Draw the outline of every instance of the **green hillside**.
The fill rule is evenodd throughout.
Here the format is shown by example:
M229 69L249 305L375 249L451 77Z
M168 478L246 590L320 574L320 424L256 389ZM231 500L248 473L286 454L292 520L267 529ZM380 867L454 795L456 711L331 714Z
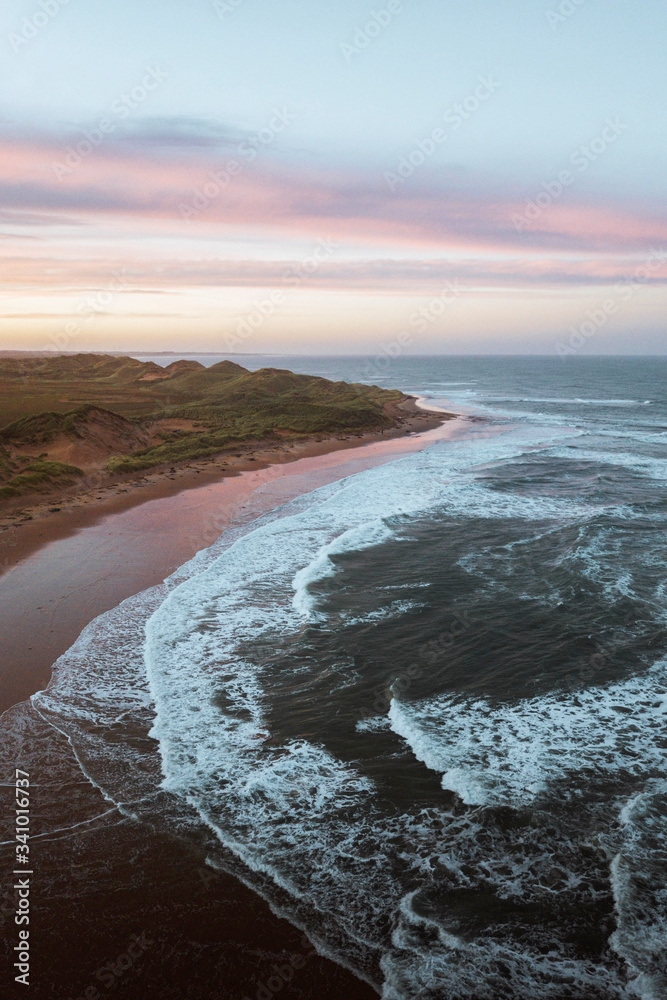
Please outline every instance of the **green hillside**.
M228 360L207 368L195 361L175 361L166 368L126 357L82 354L0 360L0 484L14 495L42 487L51 475L58 483L92 466L116 475L208 456L243 443L318 435L358 433L388 428L402 422L403 394L370 386L333 381L272 368L251 372Z

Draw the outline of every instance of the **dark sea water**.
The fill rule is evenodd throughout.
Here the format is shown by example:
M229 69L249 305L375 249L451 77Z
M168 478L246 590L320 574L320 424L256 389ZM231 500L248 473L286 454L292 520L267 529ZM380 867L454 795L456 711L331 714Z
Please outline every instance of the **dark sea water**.
M51 687L31 701L35 715L68 739L83 771L121 814L189 841L210 867L233 872L308 935L317 948L370 983L388 1000L606 1000L667 998L667 358L403 358L395 359L235 357L250 368L268 365L401 389L470 418L454 439L317 489L231 529L159 589L132 599L90 625L74 648L59 661ZM57 774L57 748L50 746L51 769Z

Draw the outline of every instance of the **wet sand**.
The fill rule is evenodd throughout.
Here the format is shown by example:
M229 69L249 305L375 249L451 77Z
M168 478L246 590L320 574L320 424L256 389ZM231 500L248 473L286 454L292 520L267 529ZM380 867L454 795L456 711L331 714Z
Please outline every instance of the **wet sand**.
M260 513L262 500L258 495L251 508L243 508L259 487L264 487L268 509L290 495L290 487L268 489L276 480L290 480L295 495L350 473L344 468L352 463L354 472L393 459L396 455L424 448L434 440L451 435L460 421L452 420L442 424L438 418L436 426L423 433L367 443L319 442L303 446L306 455L282 453L277 464L253 463L247 470L223 475L218 467L187 471L174 480L162 478L149 488L110 496L101 501L77 499L68 510L20 526L0 536L0 555L5 557L5 570L0 579L0 713L46 686L54 660L70 647L87 623L130 596L158 583L203 548L211 544L232 521Z
M268 441L247 442L207 459L193 460L174 466L134 473L120 478L111 478L98 468L89 468L83 481L66 492L7 501L0 507L0 574L16 565L28 555L53 540L65 537L96 519L142 504L255 470L367 446L375 442L382 443L435 429L454 415L420 405L415 396L400 405L399 424L384 431Z
M342 967L316 954L299 930L274 914L265 902L230 874L212 873L194 847L122 818L82 776L72 757L70 777L57 779L63 795L63 823L55 834L40 828L38 804L33 852L42 892L35 912L32 994L39 1000L113 995L126 1000L143 1000L147 996L168 1000L269 1000L278 995L300 1000L371 1000L377 993ZM217 538L227 525L246 521L316 487L465 432L466 421L451 420L424 433L303 457L221 478L219 472L202 473L195 488L190 478L159 486L167 492L137 504L135 497L121 496L110 506L76 506L69 521L43 522L39 533L25 535L28 554L0 576L0 652L3 709L22 700L48 683L52 662L72 644L86 623L129 596L155 584ZM114 979L113 970L135 940L147 941L128 971ZM75 793L78 813L99 818L70 829L69 787ZM11 730L14 718L35 715L26 705L9 710L4 721Z

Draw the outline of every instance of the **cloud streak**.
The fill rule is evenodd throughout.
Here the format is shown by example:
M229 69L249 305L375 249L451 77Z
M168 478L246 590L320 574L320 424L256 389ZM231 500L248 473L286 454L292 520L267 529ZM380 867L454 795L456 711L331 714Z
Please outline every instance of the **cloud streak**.
M386 292L390 294L423 294L445 282L454 280L471 289L498 286L518 289L527 288L609 286L632 276L645 258L627 257L602 260L582 258L565 263L557 258L545 257L534 259L520 257L504 260L477 257L465 259L369 259L341 261L324 260L309 278L309 288ZM106 280L110 271L122 270L133 287L133 292L163 294L178 289L280 287L299 264L298 260L220 260L176 261L163 257L157 260L123 258L98 260L67 258L57 261L48 256L17 255L3 260L4 280L15 288L95 288ZM656 254L656 265L650 276L650 284L667 286L667 253Z
M381 170L314 169L292 154L288 162L278 143L245 163L223 183L225 171L251 133L217 121L176 117L144 119L113 133L65 173L54 168L77 144L77 134L67 129L20 129L0 138L0 221L7 231L0 243L4 287L18 294L69 294L106 286L109 274L122 268L133 288L143 294L280 287L299 257L286 261L289 246L302 248L326 236L343 247L308 280L309 290L368 292L390 295L429 295L450 280L482 295L494 289L562 292L612 285L632 274L649 253L667 245L667 218L640 200L604 199L570 189L519 232L513 220L526 202L526 192L497 178L483 178L458 170L425 170L394 193L388 190ZM663 262L651 272L651 285L667 284L667 266ZM203 193L203 209L184 219L181 206L196 204L196 192ZM7 316L17 313L9 304Z

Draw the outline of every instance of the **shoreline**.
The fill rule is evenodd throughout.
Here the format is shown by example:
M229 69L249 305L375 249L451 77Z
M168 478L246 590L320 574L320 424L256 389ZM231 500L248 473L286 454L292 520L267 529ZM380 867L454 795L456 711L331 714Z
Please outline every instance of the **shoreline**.
M400 433L341 441L301 442L301 446L266 455L256 461L241 458L235 467L222 469L213 461L175 477L160 475L152 485L74 497L59 513L38 517L0 535L0 558L5 559L0 579L0 664L0 714L48 685L53 664L72 645L86 625L127 598L160 583L202 549L212 544L229 525L259 514L324 483L427 447L432 441L450 437L464 421L443 412L416 418L416 425L429 428L413 434L414 421ZM251 502L251 498L261 486L265 489Z
M171 496L209 484L240 476L244 473L346 450L354 450L367 445L405 438L435 429L459 415L441 410L437 411L421 406L419 398L410 396L408 403L401 406L405 417L402 424L383 431L289 439L283 444L272 442L248 442L205 459L193 460L184 464L105 481L100 486L93 484L82 490L74 489L65 494L30 497L24 505L15 503L0 512L0 578L42 547L63 538L103 518L154 500Z
M281 451L276 459L250 463L247 458L223 473L213 461L207 471L187 470L174 480L164 476L150 489L137 489L102 500L76 504L60 518L48 517L24 525L22 543L14 547L15 564L0 577L0 603L7 609L0 622L0 662L7 665L0 675L3 684L0 711L18 704L49 683L54 662L67 650L90 621L132 595L157 584L233 524L254 521L259 515L318 487L467 432L470 420L441 412L419 419L420 433L410 425L394 433L344 441L301 442L302 447ZM40 927L41 954L57 962L67 955L69 965L76 969L82 930L91 969L107 960L110 946L128 939L137 922L158 945L154 959L148 954L135 987L128 982L128 997L144 995L146 983L162 982L165 960L169 979L193 977L190 958L174 958L174 942L189 940L199 956L196 979L217 997L214 985L222 973L238 987L236 995L259 996L256 960L248 957L259 936L270 954L261 967L285 962L308 946L308 963L295 988L295 995L372 1000L377 991L346 968L315 952L300 932L232 874L210 873L188 846L138 826L118 824L114 817L76 838L65 837L42 864L44 870L81 869L95 873L108 849L107 837L114 836L113 862L103 864L108 890L101 905L97 893L76 900L73 920L56 897L44 902L46 923ZM108 806L92 786L76 800L95 818ZM72 995L72 983L55 984L54 1000ZM142 857L142 889L134 890L136 856ZM164 926L165 898L170 910L169 929Z

